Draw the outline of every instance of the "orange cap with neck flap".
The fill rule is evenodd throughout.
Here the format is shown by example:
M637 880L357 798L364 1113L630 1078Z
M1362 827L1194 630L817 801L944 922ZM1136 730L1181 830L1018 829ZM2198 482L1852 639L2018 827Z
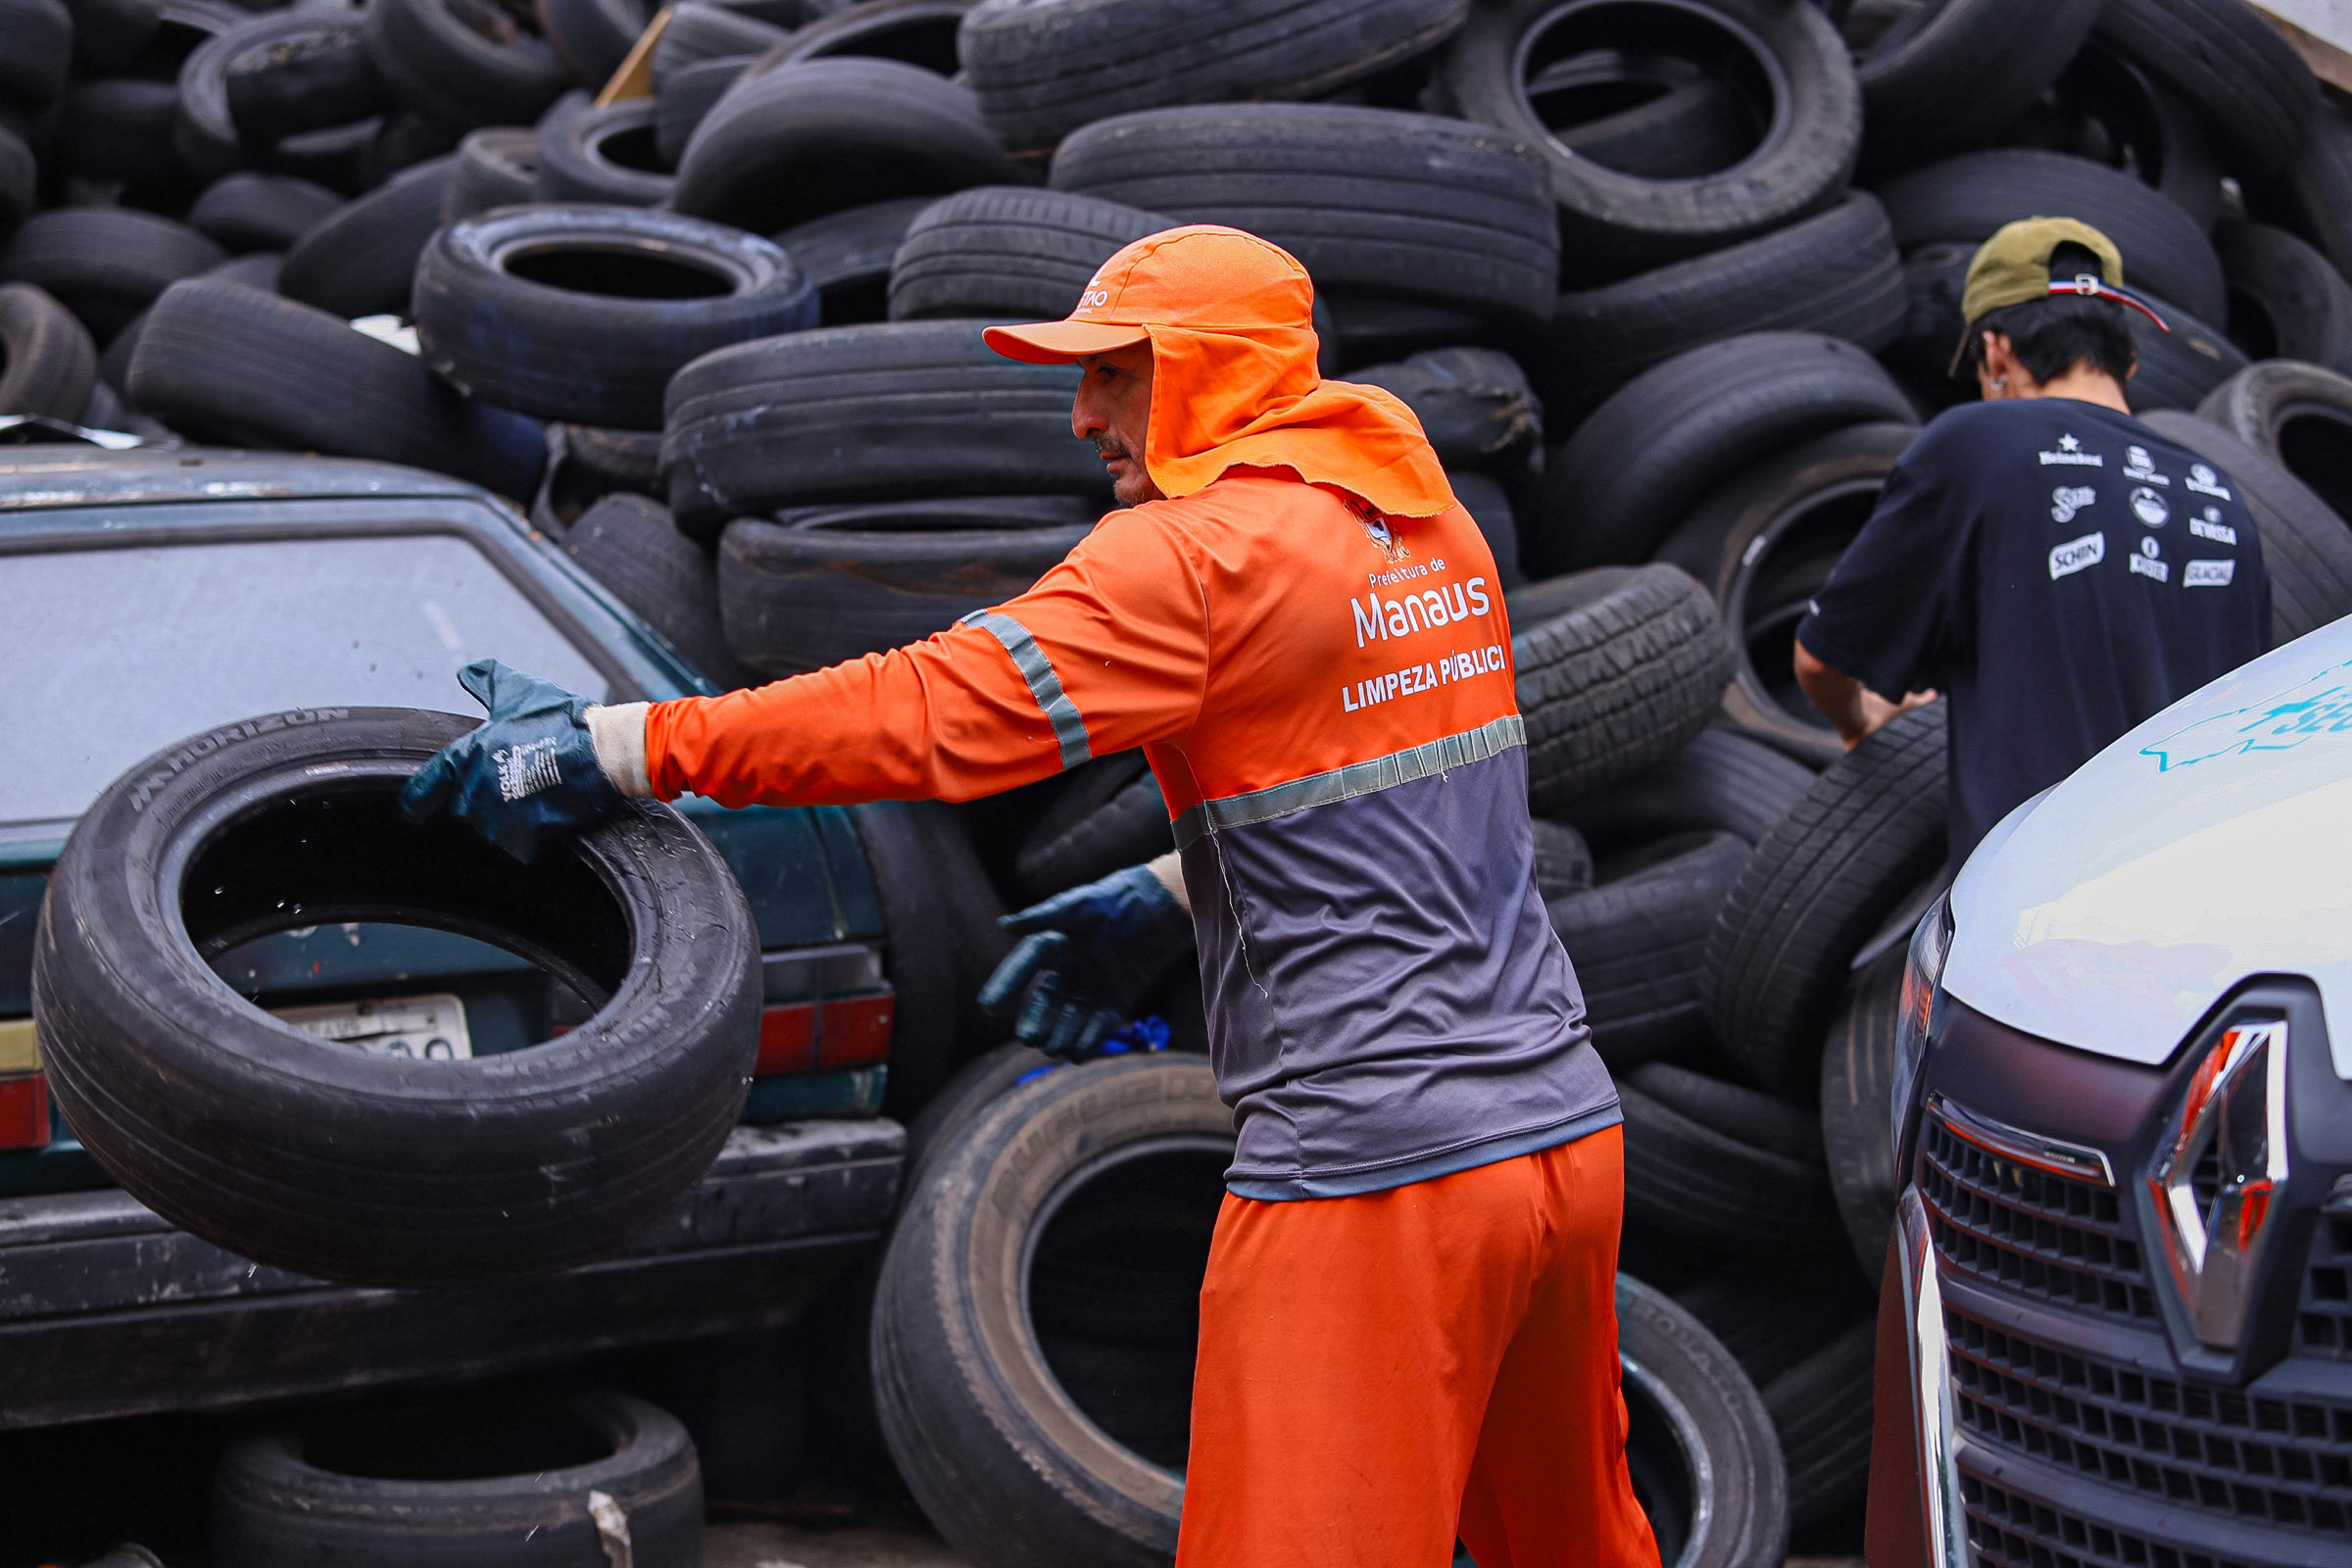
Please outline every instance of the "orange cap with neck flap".
M1290 468L1307 482L1346 490L1386 516L1436 516L1455 504L1444 470L1408 407L1380 388L1321 379L1317 369L1311 281L1302 266L1282 249L1236 228L1201 224L1172 228L1132 242L1102 265L1065 320L986 328L986 340L999 354L1029 363L1061 363L1150 340L1153 351L1153 385L1144 464L1156 486L1171 499L1200 490L1232 467Z

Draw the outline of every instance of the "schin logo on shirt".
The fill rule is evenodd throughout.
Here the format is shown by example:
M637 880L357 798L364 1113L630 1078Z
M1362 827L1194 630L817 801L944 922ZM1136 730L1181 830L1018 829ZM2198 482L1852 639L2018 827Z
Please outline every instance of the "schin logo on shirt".
M2149 527L2162 527L2169 518L2169 509L2163 497L2147 486L2135 487L2130 497L2130 506L2135 516Z
M2062 524L2071 522L2080 511L2094 504L2096 499L2095 489L2087 486L2076 487L2061 486L2053 490L2051 514L2054 521Z
M2154 470L2150 455L2145 448L2134 445L2127 447L2124 475L2128 478L2169 488L2170 478Z
M2104 559L2104 533L2093 533L2054 547L2049 553L2048 565L2051 579L2056 580L2098 564Z
M2082 451L2079 439L2070 433L2061 437L2058 451L2042 451L2037 455L2042 466L2103 466L2103 457L2099 454Z
M2191 464L2186 480L2186 487L2189 491L2213 496L2223 500L2232 500L2231 491L2220 484L2220 476L2212 467L2202 463Z

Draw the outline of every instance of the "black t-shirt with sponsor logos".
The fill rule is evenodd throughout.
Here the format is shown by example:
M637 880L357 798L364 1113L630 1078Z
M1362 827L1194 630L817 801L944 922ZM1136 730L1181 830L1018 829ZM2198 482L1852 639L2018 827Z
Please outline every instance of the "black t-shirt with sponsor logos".
M2231 480L2205 460L2125 415L2072 399L2036 399L1962 405L1934 419L1896 464L1874 514L1835 569L1796 633L1814 657L1890 700L1931 687L1945 693L1951 760L1949 843L1955 867L2011 808L2061 779L2135 724L2267 649L2271 591L2253 522Z

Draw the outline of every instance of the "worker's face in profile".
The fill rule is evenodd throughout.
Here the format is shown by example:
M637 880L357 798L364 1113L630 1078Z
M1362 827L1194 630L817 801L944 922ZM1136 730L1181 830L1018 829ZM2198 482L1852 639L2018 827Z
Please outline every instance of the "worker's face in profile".
M1165 498L1148 472L1143 460L1150 416L1153 374L1152 347L1147 342L1101 354L1076 358L1084 375L1072 408L1073 434L1096 445L1112 479L1114 497L1123 507Z

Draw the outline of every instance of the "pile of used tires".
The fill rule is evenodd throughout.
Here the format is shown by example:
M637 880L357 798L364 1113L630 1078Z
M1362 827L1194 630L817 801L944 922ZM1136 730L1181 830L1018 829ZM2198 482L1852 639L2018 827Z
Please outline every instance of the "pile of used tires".
M1627 1356L1644 1498L1710 1542L1690 1563L1767 1562L1787 1536L1851 1516L1868 1458L1871 1302L1892 1193L1884 1088L1904 936L1944 878L1940 713L1911 713L1848 755L1791 683L1792 629L1921 421L1968 392L1945 376L1972 248L2007 220L2064 212L2109 232L2175 330L2142 333L2133 406L2235 475L2260 518L2283 640L2352 610L2352 121L2241 0L682 0L656 19L636 0L330 0L252 13L211 0L0 0L0 413L147 435L377 458L462 474L509 496L721 686L797 672L923 636L1036 580L1108 504L1101 464L1067 429L1074 371L997 359L981 324L1060 315L1117 246L1172 222L1225 221L1282 243L1315 275L1325 372L1389 387L1419 415L1508 583L1543 889L1627 1104ZM984 1057L941 1103L874 1317L882 1424L918 1494L975 1562L1164 1561L1173 1536L1191 1305L1226 1126L1197 1062L1173 1056L1024 1077L1037 1062ZM1165 808L1139 756L970 810L996 895L1042 897L1166 848ZM1078 1157L1132 1110L1136 1169ZM1154 1004L1196 1045L1200 1004L1180 973ZM633 52L652 96L593 99ZM997 1154L1060 1140L1068 1161L1000 1169Z

